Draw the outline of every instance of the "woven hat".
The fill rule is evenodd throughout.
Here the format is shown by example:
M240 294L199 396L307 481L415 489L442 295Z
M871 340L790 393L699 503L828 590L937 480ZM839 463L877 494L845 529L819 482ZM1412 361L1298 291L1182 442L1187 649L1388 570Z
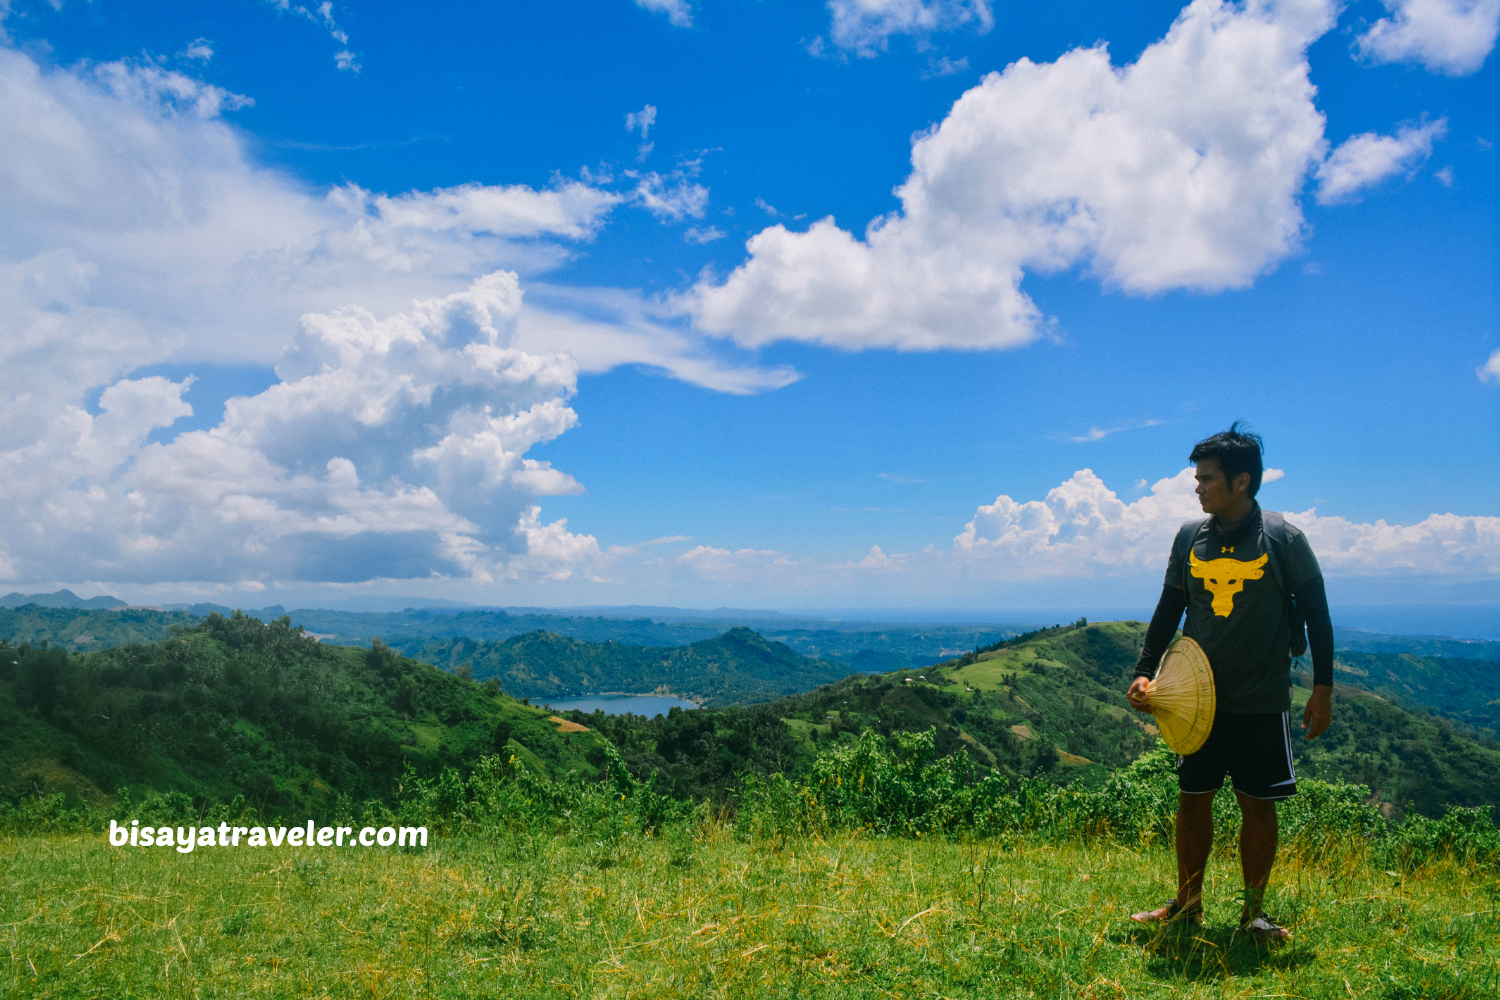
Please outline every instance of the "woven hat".
M1164 655L1155 678L1147 687L1147 700L1155 715L1158 729L1170 749L1183 757L1196 752L1206 740L1212 728L1216 707L1216 691L1208 657L1192 638L1182 637L1173 642Z

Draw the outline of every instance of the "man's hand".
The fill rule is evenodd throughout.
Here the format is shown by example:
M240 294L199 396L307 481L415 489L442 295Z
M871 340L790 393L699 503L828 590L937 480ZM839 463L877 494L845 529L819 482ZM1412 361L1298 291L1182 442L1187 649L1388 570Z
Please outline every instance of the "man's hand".
M1305 707L1303 726L1305 733L1304 739L1313 739L1325 732L1331 723L1331 709L1332 687L1328 685L1316 685Z
M1131 705L1135 710L1147 713L1155 713L1148 703L1148 686L1150 682L1146 677L1137 676L1127 690L1127 697Z

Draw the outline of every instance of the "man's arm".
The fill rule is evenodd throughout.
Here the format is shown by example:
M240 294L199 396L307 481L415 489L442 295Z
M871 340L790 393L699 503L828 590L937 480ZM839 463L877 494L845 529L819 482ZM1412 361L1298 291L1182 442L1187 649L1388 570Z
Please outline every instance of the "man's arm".
M1313 691L1305 708L1303 725L1306 740L1322 735L1331 723L1331 708L1334 652L1334 636L1323 578L1319 576L1300 586L1293 594L1294 605L1306 621L1310 651L1313 663Z
M1136 670L1136 676L1127 692L1128 700L1139 710L1147 710L1145 704L1146 686L1155 674L1162 656L1172 640L1187 606L1187 595L1181 588L1166 583L1149 625Z

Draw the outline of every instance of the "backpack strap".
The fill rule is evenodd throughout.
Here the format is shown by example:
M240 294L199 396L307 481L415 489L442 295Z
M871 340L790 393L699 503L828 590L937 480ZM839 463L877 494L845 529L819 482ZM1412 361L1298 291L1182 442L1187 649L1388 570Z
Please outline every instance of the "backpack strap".
M1286 583L1282 570L1287 539L1284 515L1278 512L1262 511L1262 532L1265 550L1268 554L1273 578L1282 595L1286 615L1291 634L1290 652L1293 657L1301 656L1308 648L1305 622L1295 605Z
M1190 553L1197 543L1207 532L1212 518L1206 517L1198 521L1188 521L1181 526L1174 542L1174 554L1180 554L1183 569L1181 586L1185 594L1190 593L1188 582L1190 575Z

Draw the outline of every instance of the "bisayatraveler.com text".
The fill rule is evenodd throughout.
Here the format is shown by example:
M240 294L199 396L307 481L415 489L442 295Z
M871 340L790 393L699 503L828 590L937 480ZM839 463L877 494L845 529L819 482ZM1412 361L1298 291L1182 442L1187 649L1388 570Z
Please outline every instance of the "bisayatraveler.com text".
M199 847L355 847L426 847L428 843L427 827L363 827L356 833L354 828L343 826L318 826L310 819L305 826L284 827L239 826L223 823L214 826L142 826L137 819L126 826L111 819L107 837L112 847L170 847L181 853L189 853Z

